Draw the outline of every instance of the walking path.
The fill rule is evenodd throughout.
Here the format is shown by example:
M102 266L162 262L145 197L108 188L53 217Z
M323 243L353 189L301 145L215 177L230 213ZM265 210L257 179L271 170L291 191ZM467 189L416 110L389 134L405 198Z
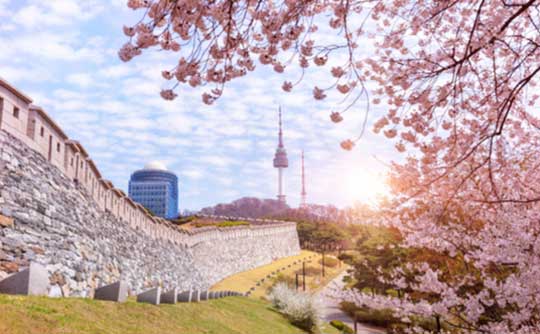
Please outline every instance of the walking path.
M330 294L332 289L344 287L343 278L346 274L346 270L338 276L319 292L318 293L320 299L323 307L322 310L322 321L329 322L333 320L340 320L352 328L354 328L353 320L339 308L339 301L331 297ZM386 333L383 329L372 327L366 325L358 324L357 327L357 334L381 334Z

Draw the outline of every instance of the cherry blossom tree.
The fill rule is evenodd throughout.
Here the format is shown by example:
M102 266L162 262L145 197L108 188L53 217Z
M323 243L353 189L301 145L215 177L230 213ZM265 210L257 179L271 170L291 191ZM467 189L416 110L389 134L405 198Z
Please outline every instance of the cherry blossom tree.
M313 98L322 102L334 90L347 101L341 109L328 113L332 122L338 123L346 119L346 112L385 112L375 115L374 131L379 132L395 143L396 151L407 155L405 162L392 165L390 180L395 194L392 209L385 214L383 222L398 229L403 235L403 247L428 249L465 268L450 275L428 262L409 263L395 272L392 281L386 283L430 296L426 298L406 294L398 298L387 296L370 296L351 290L344 297L375 308L390 307L403 317L414 315L435 316L458 331L494 333L540 333L540 218L539 129L537 84L540 67L540 3L534 0L455 0L435 1L413 0L204 0L128 0L128 6L141 12L141 22L123 29L129 40L118 54L126 62L150 48L176 52L179 58L175 67L163 69L162 76L171 86L160 93L163 98L171 100L178 95L177 85L204 86L203 102L210 104L221 96L227 83L254 70L257 64L270 66L278 73L284 73L289 66L301 69L300 78L285 78L282 89L290 93L311 67L324 67L335 54L344 63L328 68L328 85L314 84ZM332 42L318 41L318 30L332 29L336 38ZM342 149L350 150L360 138L364 128L363 124L358 137L342 141ZM361 51L366 47L374 47L371 55Z

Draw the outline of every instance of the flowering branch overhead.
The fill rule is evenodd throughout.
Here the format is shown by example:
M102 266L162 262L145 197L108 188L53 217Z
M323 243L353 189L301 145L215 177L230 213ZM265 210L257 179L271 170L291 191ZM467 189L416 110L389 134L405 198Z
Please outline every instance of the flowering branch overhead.
M318 100L324 100L329 89L334 89L351 101L341 112L353 106L359 95L367 96L360 74L355 68L354 52L358 45L353 41L359 37L349 25L348 17L361 14L361 5L347 1L320 2L314 1L232 1L156 0L128 0L128 6L133 9L145 11L142 20L133 27L124 27L124 33L130 39L119 51L120 60L127 61L141 54L144 49L153 48L179 53L179 59L177 65L162 72L163 79L192 87L211 86L202 96L204 103L211 104L222 95L225 85L233 79L244 76L255 69L255 63L270 66L278 73L283 73L288 66L297 66L304 71L311 66L324 66L330 55L343 49L350 55L344 65L333 67L330 73L336 83L329 88L313 87L313 97ZM316 45L313 39L318 29L315 16L330 12L332 16L328 25L344 40L342 44ZM160 93L164 99L171 100L177 96L173 89L165 89ZM291 92L295 84L286 80L282 86L284 91Z
M326 103L326 97L334 91L344 98L343 108L330 113L330 120L337 124L344 120L344 113L364 102L365 119L358 137L340 142L343 149L351 150L364 131L368 112L377 114L372 129L394 143L397 152L410 154L404 163L392 165L390 180L395 197L387 221L403 235L403 247L428 250L463 269L448 280L448 273L423 263L397 271L389 281L397 289L420 292L415 298L405 295L400 299L354 293L346 298L374 307L394 307L400 316L433 315L462 332L509 333L540 332L540 309L538 276L540 272L540 202L540 144L537 88L540 69L540 3L536 0L489 1L483 0L428 1L414 0L203 0L128 0L128 7L145 12L140 22L123 30L129 40L118 53L122 61L129 61L151 47L178 53L177 65L163 71L161 76L173 86L160 92L165 100L175 99L177 85L203 86L208 88L202 97L205 103L211 104L222 95L226 84L253 71L258 64L271 67L280 74L290 67L300 68L301 76L312 67L329 66L328 83L313 85L312 94L317 103ZM316 33L322 26L335 32L335 40L320 39ZM290 93L299 81L288 79L280 88ZM367 56L359 46L374 46ZM338 65L330 62L335 59L343 62Z

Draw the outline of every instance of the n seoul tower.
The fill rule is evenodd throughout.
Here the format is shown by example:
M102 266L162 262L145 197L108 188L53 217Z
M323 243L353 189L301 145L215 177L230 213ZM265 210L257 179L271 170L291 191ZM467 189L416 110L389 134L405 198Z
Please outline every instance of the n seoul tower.
M283 192L283 169L288 167L288 160L286 151L284 147L283 141L282 124L281 111L281 107L279 107L279 137L278 146L276 150L275 155L273 162L273 166L278 169L278 193L277 197L279 202L285 204L286 202L285 196Z

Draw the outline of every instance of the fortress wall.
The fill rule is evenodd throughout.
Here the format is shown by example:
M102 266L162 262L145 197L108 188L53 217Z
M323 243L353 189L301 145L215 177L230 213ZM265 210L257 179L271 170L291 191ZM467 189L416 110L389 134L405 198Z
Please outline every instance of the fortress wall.
M69 139L41 108L31 105L31 100L0 79L0 184L0 215L14 218L14 224L0 227L0 278L25 266L32 260L45 264L51 275L52 294L87 296L98 286L110 283L120 278L126 280L133 292L139 292L143 287L159 283L167 288L175 286L184 289L189 287L206 288L229 275L268 263L274 259L297 254L299 247L296 224L288 222L255 222L251 225L220 229L213 227L186 232L164 219L148 215L141 205L132 201L109 181L104 180L81 143ZM17 119L10 115L14 107L18 108ZM40 138L49 138L44 143Z

